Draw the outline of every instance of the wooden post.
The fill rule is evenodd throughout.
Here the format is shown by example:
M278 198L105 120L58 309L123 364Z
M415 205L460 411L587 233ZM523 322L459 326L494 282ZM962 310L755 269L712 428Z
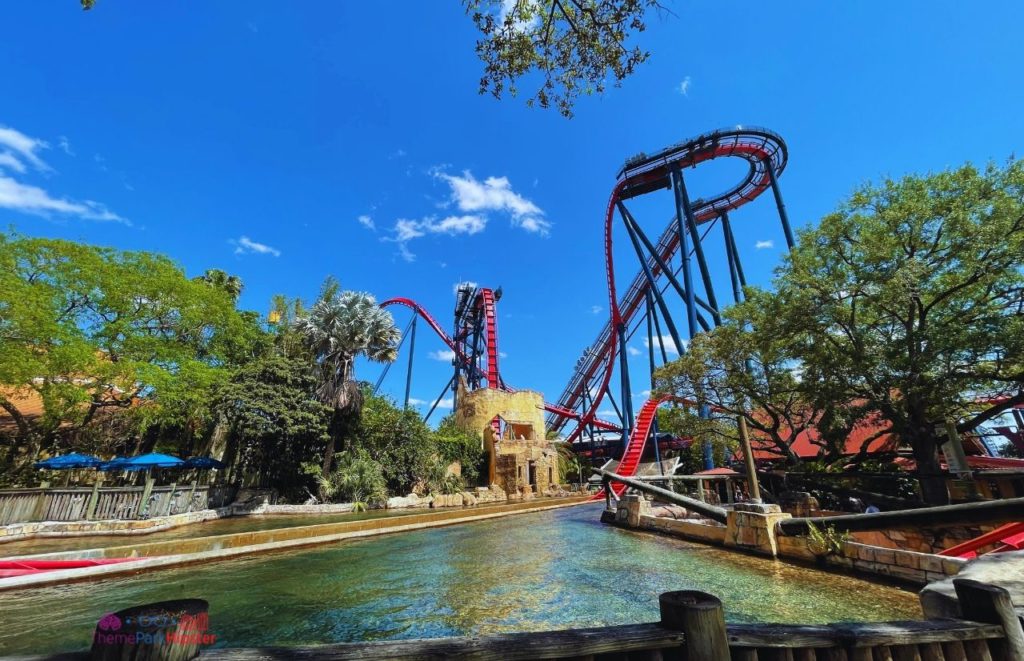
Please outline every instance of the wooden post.
M189 493L188 500L188 504L186 512L191 512L195 493L197 486L198 478L192 481L191 486Z
M603 490L605 494L606 510L611 510L611 481L609 478L605 477L602 482Z
M168 501L163 516L167 516L170 515L174 502L174 494L176 486L176 482L172 482L170 486L170 490L168 496Z
M147 471L144 489L139 504L139 509L137 514L137 518L145 518L148 513L149 505L149 500L155 481L148 470Z
M86 520L93 520L98 503L99 489L103 481L104 475L102 472L97 471L96 477L87 507L86 516Z
M1002 642L1005 646L1005 659L1024 659L1024 630L1018 618L1008 591L1000 587L969 579L954 579L953 584L959 601L962 617L975 621L1003 625L1006 637ZM997 641L991 640L990 645Z
M198 657L201 646L214 643L216 635L208 630L208 601L196 599L186 599L156 603L134 607L106 615L99 621L95 630L90 657L93 661L119 661L123 659L177 661L186 661Z
M698 591L674 591L661 594L659 600L662 626L669 629L683 631L685 638L684 661L729 661L730 655L729 644L722 603L718 598L710 594Z
M40 521L44 520L47 510L47 490L49 486L49 481L43 481L40 486L40 491L33 510L31 521Z
M697 497L701 502L705 502L704 483L704 479L697 479Z
M757 475L755 459L749 437L745 416L741 413L738 417L738 424L741 443L741 449L744 455L745 469L747 476L748 489L750 502L755 503L761 503L761 498L760 489Z

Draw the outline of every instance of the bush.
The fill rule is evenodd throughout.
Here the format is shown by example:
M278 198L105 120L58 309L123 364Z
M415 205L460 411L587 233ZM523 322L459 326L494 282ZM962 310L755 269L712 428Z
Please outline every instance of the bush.
M356 511L362 511L366 505L380 505L387 501L387 487L381 464L371 458L363 449L349 449L339 455L336 469L327 479L323 476L319 465L307 464L307 470L315 475L322 493L333 502L353 502L356 506Z

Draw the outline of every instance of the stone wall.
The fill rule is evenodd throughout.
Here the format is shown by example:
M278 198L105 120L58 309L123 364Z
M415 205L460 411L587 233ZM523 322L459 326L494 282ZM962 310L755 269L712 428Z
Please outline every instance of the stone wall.
M19 523L0 526L0 543L32 538L63 537L71 537L97 535L127 535L146 534L231 515L225 507L218 510L210 509L168 516L139 520L95 520L66 522L52 521Z
M730 547L759 554L810 562L821 565L921 585L957 574L965 564L966 560L910 550L875 546L855 541L844 541L840 552L828 552L823 549L813 549L806 536L785 536L777 532L777 522L791 516L772 505L737 504L735 509L727 512L726 526L694 518L684 519L651 515L651 505L638 494L628 494L622 498L612 520L618 525L666 533L697 541Z
M490 482L500 487L510 499L527 499L548 494L559 481L557 454L545 437L543 398L539 393L527 390L512 392L483 388L468 392L460 382L455 422L458 427L477 436L488 455L488 477ZM498 416L506 423L507 432L504 438L496 438L490 424Z
M994 525L978 525L935 528L924 530L899 529L880 531L858 532L850 534L855 541L874 546L910 550L925 553L936 553L961 543L975 538L996 528Z

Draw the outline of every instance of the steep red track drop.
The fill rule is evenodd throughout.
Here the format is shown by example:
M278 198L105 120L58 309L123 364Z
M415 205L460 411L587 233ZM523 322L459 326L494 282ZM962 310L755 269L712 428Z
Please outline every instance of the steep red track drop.
M498 362L499 356L495 312L495 301L492 289L481 288L479 300L484 315L487 358L487 379L489 387L495 389L503 387L500 375Z
M647 400L640 410L632 433L616 472L619 476L630 477L635 476L652 427L655 420L658 407L663 403L672 399L669 395ZM611 488L617 499L621 496L628 486L621 483L613 483ZM595 500L604 498L606 492L602 489L592 498Z

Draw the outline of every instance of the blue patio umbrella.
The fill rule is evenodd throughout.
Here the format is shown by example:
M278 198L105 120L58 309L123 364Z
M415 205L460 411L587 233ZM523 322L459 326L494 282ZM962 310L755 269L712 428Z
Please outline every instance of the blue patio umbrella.
M226 464L218 460L208 457L189 457L184 463L183 468L206 469L222 469L226 467Z
M103 462L98 458L92 455L77 453L68 453L70 454L52 457L35 463L34 466L39 469L60 470L97 467Z
M148 454L127 458L123 457L119 457L103 463L99 468L106 471L117 470L133 471L146 470L154 468L161 468L180 467L184 465L184 461L179 458L164 454L158 453L148 453Z

